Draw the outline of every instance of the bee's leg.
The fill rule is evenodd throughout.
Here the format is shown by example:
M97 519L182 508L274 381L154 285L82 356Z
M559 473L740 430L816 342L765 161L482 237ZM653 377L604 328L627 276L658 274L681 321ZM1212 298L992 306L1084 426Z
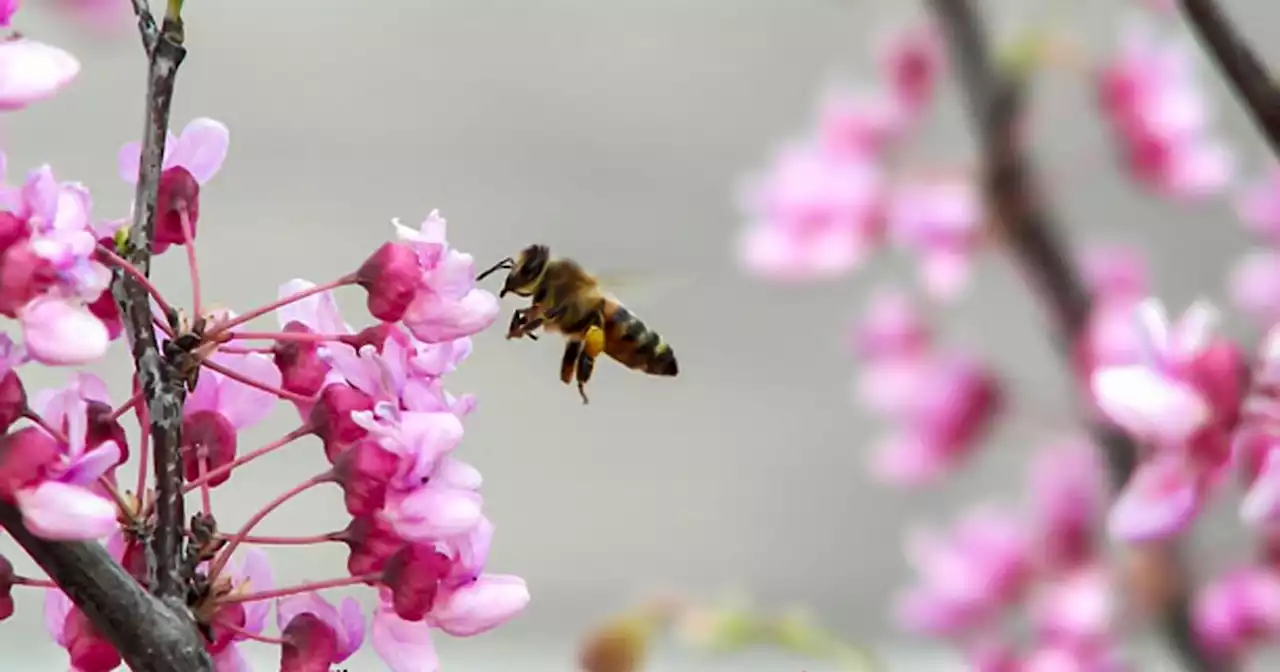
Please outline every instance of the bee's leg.
M526 336L533 340L539 339L533 332L543 324L544 319L536 309L535 305L524 309L518 309L513 312L506 339L518 338Z
M576 374L579 392L584 404L590 403L584 389L592 374L596 357L604 350L605 342L603 330L598 326L591 326L583 337L583 345L578 359Z
M582 348L582 341L574 340L569 340L566 344L561 365L561 379L564 384L569 384L573 377Z

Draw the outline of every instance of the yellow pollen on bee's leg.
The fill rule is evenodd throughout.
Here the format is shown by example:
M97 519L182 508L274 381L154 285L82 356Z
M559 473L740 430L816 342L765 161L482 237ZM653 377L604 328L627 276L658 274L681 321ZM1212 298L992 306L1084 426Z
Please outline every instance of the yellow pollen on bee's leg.
M603 330L596 326L591 326L583 337L584 349L588 357L595 358L605 349L605 335Z

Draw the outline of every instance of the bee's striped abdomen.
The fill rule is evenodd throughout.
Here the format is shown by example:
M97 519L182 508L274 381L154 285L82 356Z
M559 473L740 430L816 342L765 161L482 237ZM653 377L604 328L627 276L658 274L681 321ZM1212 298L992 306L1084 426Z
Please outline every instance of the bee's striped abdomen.
M613 301L607 301L603 310L606 344L605 353L629 368L660 376L676 376L679 368L673 351L657 333L647 327L642 320L620 304Z

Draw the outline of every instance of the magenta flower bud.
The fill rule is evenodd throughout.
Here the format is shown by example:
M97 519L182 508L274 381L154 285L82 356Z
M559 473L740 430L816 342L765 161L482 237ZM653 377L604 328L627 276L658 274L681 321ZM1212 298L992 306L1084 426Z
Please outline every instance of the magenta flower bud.
M367 435L367 430L351 419L351 414L356 411L370 411L373 407L373 400L367 395L347 385L334 384L324 388L317 403L310 413L310 422L315 428L315 433L323 442L326 455L331 464L335 463L338 455L344 450Z
M422 274L422 269L416 251L405 243L387 242L380 247L361 265L356 274L357 282L368 291L367 306L372 316L385 322L395 322L401 320L417 294Z
M155 252L159 253L167 249L169 245L182 245L187 242L181 219L182 212L186 212L193 240L196 234L196 227L199 215L199 200L200 184L192 174L183 166L174 166L164 170L160 177L156 208L155 241Z
M66 648L70 657L71 667L81 672L110 672L118 668L122 662L120 655L106 639L98 633L86 615L79 608L74 608L68 613L62 632Z
M128 439L123 426L118 420L112 418L114 410L110 405L97 400L87 400L86 405L87 426L86 431L86 451L96 448L105 442L110 441L114 442L120 451L120 458L116 465L127 463L129 455Z
M294 341L277 341L272 351L275 364L282 374L282 389L308 397L314 397L321 389L330 367L319 357L318 344ZM282 329L286 333L312 333L310 329L297 322L291 322Z
M235 427L220 413L213 411L199 411L186 417L183 423L182 440L184 475L187 481L194 481L200 478L202 472L213 471L235 460L237 449L237 437ZM231 475L229 471L209 479L209 487L215 487L227 481ZM204 456L204 466L201 465L200 456Z
M247 620L246 610L243 603L232 603L219 606L213 616L210 625L211 638L206 644L206 649L213 654L221 653L235 642L238 632L243 631Z
M309 613L304 613L292 619L282 633L282 639L280 672L326 672L330 669L332 660L338 653L338 640L336 632L319 618Z
M0 437L0 500L11 502L15 500L18 490L38 483L46 478L50 468L55 464L59 454L58 446L55 440L42 430L32 427L27 427Z
M394 609L399 617L407 621L419 621L425 618L434 603L440 587L441 580L448 575L451 565L450 558L431 547L414 544L404 547L387 562L383 579L386 586L391 589Z
M0 314L14 318L18 317L18 311L33 299L49 290L54 284L56 280L55 272L50 262L36 255L28 245L16 245L6 250L0 258Z
M388 484L399 468L400 464L399 456L384 449L373 440L363 440L337 456L335 471L339 483L343 490L347 512L354 517L373 515L383 508L386 501Z
M11 562L4 556L0 554L0 621L5 620L13 615L15 607L11 594L15 574Z
M377 516L354 517L339 539L349 547L348 572L353 576L361 576L382 571L391 557L406 545L406 541L396 533L390 525Z
M22 416L27 407L27 397L24 386L16 371L10 369L0 380L0 431L7 431L12 424Z
M28 238L30 230L27 223L9 211L0 211L0 252L6 251L17 243Z

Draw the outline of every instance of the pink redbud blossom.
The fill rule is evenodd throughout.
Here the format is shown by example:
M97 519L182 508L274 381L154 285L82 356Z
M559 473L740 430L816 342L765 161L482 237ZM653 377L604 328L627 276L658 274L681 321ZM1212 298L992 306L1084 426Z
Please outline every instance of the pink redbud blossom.
M384 244L369 257L356 273L359 284L368 291L367 307L372 317L392 323L402 318L416 296L421 274L420 258L416 250L404 243L389 242Z
M105 325L83 305L51 297L38 297L22 308L18 316L22 327L25 344L33 359L52 366L87 364L104 356L110 343L110 336Z
M161 190L157 203L155 253L162 253L171 245L185 243L186 239L178 214L179 206L186 208L194 236L198 213L199 187L210 180L220 169L226 157L229 145L229 130L220 122L207 118L197 118L190 121L178 136L169 133L165 144ZM130 184L137 183L142 145L134 140L122 146L118 155L118 168L121 179Z
M365 623L359 604L352 598L345 598L337 609L317 593L305 593L277 600L277 622L285 642L282 647L281 672L309 672L313 670L328 670L331 665L343 662L359 649L365 638Z
M1095 446L1086 441L1074 441L1040 451L1032 465L1031 478L1031 493L1036 524L1034 528L1043 562L1048 568L1059 570L1079 567L1092 559L1096 550L1096 531L1105 513L1107 496L1104 468Z
M1268 244L1280 243L1280 166L1272 166L1261 178L1245 186L1236 201L1236 212L1247 230Z
M12 18L20 6L20 0L0 0L0 27L7 27L11 25Z
M748 270L766 277L790 280L813 280L841 275L856 268L871 249L878 246L883 235L882 209L884 177L871 156L839 154L808 146L795 146L784 151L770 173L750 188L746 203L752 222L743 234L739 255Z
M1138 250L1132 248L1115 246L1100 246L1089 249L1082 257L1082 266L1085 281L1096 300L1141 299L1147 296L1149 288L1149 270L1143 254Z
M909 630L941 636L954 636L981 626L1019 598L1029 579L1031 566L1030 546L1018 522L997 511L982 509L962 517L950 535L943 536L927 531L917 532L908 542L908 560L919 574L920 583L905 594L899 605L899 617Z
M839 157L864 160L871 156L880 154L902 139L911 125L914 109L894 92L880 88L860 90L834 90L826 95L821 105L816 133L817 149Z
M0 41L0 111L10 111L22 109L31 104L51 97L65 87L80 73L80 63L73 55L59 48L26 38L18 37Z
M237 643L246 639L245 633L257 635L262 633L272 605L266 599L220 605L212 617L210 625L211 638L205 646L214 659L215 669L246 672L250 669ZM259 548L249 548L231 562L226 575L230 581L230 595L272 590L274 579L267 554ZM208 572L208 563L202 563L201 570Z
M315 433L322 440L326 456L332 465L342 452L367 435L367 430L352 419L352 413L356 411L367 411L373 408L373 398L346 384L330 384L323 388L319 399L309 414L309 420L315 428Z
M45 594L44 619L46 630L58 645L67 650L70 660L70 667L77 672L112 672L122 664L122 659L111 644L99 633L86 616L61 590L47 589Z
M418 289L402 319L403 324L416 339L426 343L439 343L473 335L487 328L496 320L500 308L496 295L475 286L475 271L472 257L453 248L446 243L446 222L437 211L432 211L416 231L393 220L398 239L407 243L418 255L420 271Z
M1229 572L1203 588L1195 599L1193 606L1193 623L1200 640L1213 651L1228 659L1238 656L1251 645L1280 634L1280 580L1272 571L1254 567L1244 567Z
M1232 271L1229 282L1230 295L1236 307L1263 326L1268 327L1280 321L1280 253L1272 250L1255 250L1239 260Z
M1208 99L1196 77L1194 46L1183 40L1162 38L1154 34L1152 26L1137 21L1125 25L1119 53L1103 72L1100 81L1100 96L1104 115L1117 134L1126 166L1138 182L1163 195L1184 199L1195 199L1220 194L1228 185L1234 173L1234 158L1224 144L1214 137Z
M0 409L0 432L6 431L27 411L28 401L25 387L17 371L17 367L25 363L28 356L24 347L16 344L6 335L0 334L0 373Z
M261 422L272 410L276 398L274 394L231 378L217 371L205 369L200 375L196 388L188 395L184 408L183 441L184 472L186 480L197 480L202 472L216 469L235 460L238 432ZM258 353L234 354L215 352L208 360L266 387L279 388L282 375L269 357ZM229 472L208 481L211 486L219 485L231 477Z
M966 288L970 272L970 257L981 242L984 219L982 199L976 184L971 179L952 179L902 184L895 189L888 211L888 224L891 238L919 255L920 273L924 287L935 298L944 300L954 298Z
M917 120L932 101L938 80L946 65L946 46L941 34L933 24L921 23L893 33L879 48L878 59L880 68L889 88L905 110L907 117L913 121Z
M851 344L855 355L865 363L896 359L914 359L924 354L932 343L932 330L920 313L914 302L903 293L891 288L882 288L873 292L865 313L851 331Z
M1119 612L1119 595L1105 566L1086 566L1056 579L1040 590L1031 606L1032 616L1041 640L1082 649L1108 643Z

